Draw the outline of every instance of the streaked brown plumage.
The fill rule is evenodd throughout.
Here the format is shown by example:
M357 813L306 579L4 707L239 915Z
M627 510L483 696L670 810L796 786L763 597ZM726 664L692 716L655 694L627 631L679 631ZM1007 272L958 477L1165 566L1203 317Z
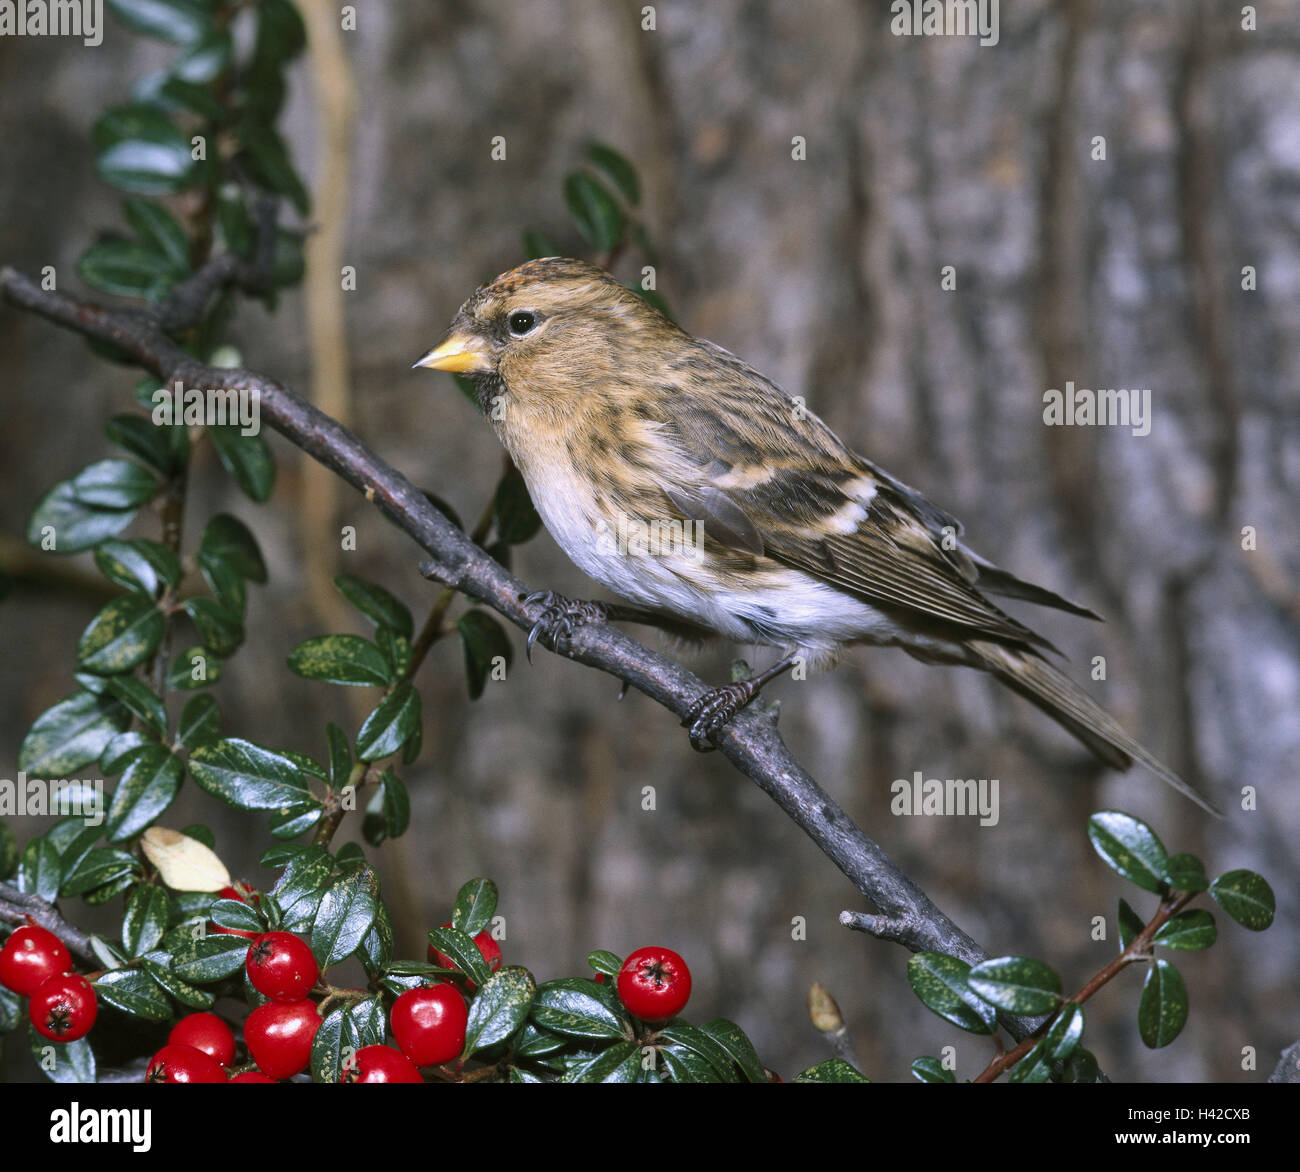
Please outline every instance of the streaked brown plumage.
M638 606L739 642L778 646L786 658L748 685L732 685L707 696L692 713L692 743L702 741L800 656L812 667L831 665L845 645L861 642L897 646L925 661L966 665L989 672L1056 719L1107 764L1124 770L1136 759L1206 809L1207 803L1044 658L1051 644L989 602L988 595L1010 596L1095 619L1093 612L1000 570L964 546L959 522L875 464L853 452L818 418L733 354L684 332L607 274L582 261L549 257L522 265L482 287L460 308L447 338L416 365L465 373L474 381L481 405L521 472L547 528L574 562L594 579ZM612 540L618 532L697 533L703 540L643 548ZM559 608L566 622L589 620L593 612Z

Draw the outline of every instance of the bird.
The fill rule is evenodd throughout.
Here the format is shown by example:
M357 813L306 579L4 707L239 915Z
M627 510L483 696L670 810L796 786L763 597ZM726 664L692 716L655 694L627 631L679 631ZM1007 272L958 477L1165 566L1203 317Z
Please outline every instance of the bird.
M650 622L684 638L718 636L735 643L777 648L781 657L768 669L705 693L685 713L691 744L701 750L765 685L797 665L809 672L832 667L848 646L891 645L926 663L963 665L988 673L1052 717L1106 765L1122 772L1136 761L1207 811L1219 814L1209 801L1141 745L1051 661L1058 649L990 601L989 596L1013 598L1097 621L1094 611L1004 571L966 546L961 522L880 466L850 449L814 411L726 349L684 331L631 288L593 264L573 258L548 257L531 260L486 282L462 304L443 340L413 365L468 377L480 406L522 476L543 524L577 568L624 600L620 605L571 599L547 590L525 598L541 610L526 647L542 636L556 649L575 626L604 621Z

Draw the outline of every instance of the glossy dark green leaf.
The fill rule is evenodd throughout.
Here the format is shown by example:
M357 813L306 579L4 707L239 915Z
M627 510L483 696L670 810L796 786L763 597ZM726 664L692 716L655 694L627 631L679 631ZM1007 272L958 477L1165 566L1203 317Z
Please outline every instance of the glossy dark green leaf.
M242 621L214 599L198 597L186 599L182 604L182 608L193 623L207 650L221 659L234 653L243 641L244 633Z
M159 195L176 193L187 187L196 175L189 142L167 116L155 107L138 104L113 108L98 120L93 130L97 172L104 181L120 190L143 195Z
M409 609L399 600L382 586L352 575L344 574L334 577L334 585L342 595L377 627L387 627L410 639L413 633L413 620Z
M1126 901L1122 899L1119 902L1117 919L1121 952L1127 949L1132 942L1140 933L1145 926L1140 917Z
M378 900L375 921L370 931L363 940L359 951L359 955L368 974L373 978L390 962L392 957L394 936L390 917L383 902Z
M216 840L213 831L206 825L199 823L192 823L180 829L180 833L187 837L195 839L210 849L215 850ZM186 893L177 893L178 896Z
M180 978L168 968L170 958L166 953L158 952L142 959L142 969L162 991L185 1007L200 1010L209 1010L215 1002L215 996L212 992L198 988Z
M133 676L120 675L108 680L107 694L121 701L142 722L160 736L166 734L167 718L163 704L147 685Z
M512 659L512 648L504 629L498 621L484 611L473 609L464 613L457 621L457 631L464 647L467 685L471 699L477 699L482 694L487 680L500 660L508 668Z
M145 972L138 969L121 969L104 974L93 983L99 1001L134 1017L149 1021L166 1021L171 1015L170 1006L162 990Z
M1073 1083L1092 1084L1096 1082L1099 1072L1099 1067L1095 1056L1083 1047L1078 1047L1064 1064L1061 1072L1060 1081L1064 1083Z
M309 1070L313 1081L317 1083L338 1083L345 1057L355 1054L357 1048L353 1042L345 1039L346 1005L336 1003L322 1018L313 1039L310 1053Z
M456 895L451 923L472 938L488 926L497 908L499 893L496 885L490 878L474 878L462 885Z
M1210 894L1229 916L1243 927L1253 931L1266 930L1272 923L1276 908L1275 896L1269 884L1258 874L1249 870L1240 869L1224 873L1217 878L1210 887Z
M263 584L267 581L267 569L256 538L248 526L232 515L223 513L213 516L205 526L200 539L200 549L212 556L231 565L241 576L251 581Z
M80 895L124 876L133 875L138 872L139 866L135 857L122 850L107 848L99 848L89 852L71 875L64 878L59 893L66 896Z
M178 654L169 666L166 679L167 689L175 691L192 690L209 686L221 678L221 660L202 646L194 646Z
M221 927L234 930L260 933L266 931L266 925L256 906L237 900L226 898L218 898L212 904L208 915L212 922Z
M392 678L399 679L406 677L411 665L413 656L411 643L408 639L386 627L379 627L376 631L375 641L389 666Z
M617 201L603 184L584 172L574 172L566 176L563 187L565 200L571 215L580 233L597 252L608 252L617 244L622 235L624 223L623 213Z
M208 694L200 694L191 698L186 702L177 725L176 742L181 747L193 749L201 745L210 744L220 739L221 719L221 709L215 698Z
M53 844L45 837L30 839L22 851L17 871L17 887L22 892L38 895L49 903L58 896L62 874L61 859Z
M481 987L488 980L490 973L480 951L471 937L460 929L439 927L430 931L428 935L429 943L439 952L450 959L458 970L466 975L476 986Z
M328 851L319 846L312 845L298 852L286 866L272 892L282 907L285 923L312 922L333 866L333 861Z
M100 767L107 776L114 776L122 772L134 757L139 755L146 746L158 744L157 739L136 730L129 730L114 737L105 748L100 758Z
M169 807L179 790L184 769L183 762L162 746L147 746L133 757L119 780L104 828L110 842L123 842L141 833Z
M970 966L959 959L935 952L921 952L913 955L909 960L907 970L910 986L924 1005L945 1020L966 1031L978 1034L992 1034L997 1013L972 992L967 983Z
M96 565L104 575L116 584L126 589L142 593L152 598L157 597L165 586L174 585L180 580L181 568L179 560L169 548L161 543L145 539L124 540L110 539L101 542L95 547L94 558Z
M587 147L587 154L593 163L611 179L630 205L635 206L639 203L640 195L639 179L635 167L626 157L602 143L594 142Z
M634 1042L621 1042L571 1065L560 1081L566 1083L630 1083L636 1081L641 1061L641 1049Z
M172 949L174 958L171 971L182 980L203 984L223 979L244 969L250 941L244 937L214 933L198 939L184 938Z
M1153 1049L1163 1047L1173 1041L1182 1030L1188 1016L1188 1000L1186 988L1181 976L1173 966L1163 959L1157 959L1151 964L1143 988L1139 1004L1138 1017L1139 1033L1145 1045Z
M386 769L381 776L379 785L367 806L363 823L363 834L370 845L378 845L387 839L399 837L408 829L410 821L410 802L404 783L394 772Z
M796 1076L793 1082L800 1083L866 1083L870 1081L847 1062L838 1058L832 1058L807 1069Z
M245 581L229 563L201 549L196 559L200 572L217 602L227 611L242 620L246 612L247 592Z
M622 959L609 950L596 950L588 954L587 963L594 971L616 978L622 966Z
M1163 845L1148 825L1130 815L1116 811L1104 811L1090 816L1088 827L1089 838L1100 857L1117 873L1145 890L1162 893L1168 889L1164 877L1168 864L1168 857Z
M108 941L99 936L92 934L90 938L90 947L100 965L106 970L115 970L123 967L129 957Z
M1051 1063L1046 1056L1044 1044L1040 1042L1035 1046L1011 1068L1008 1079L1009 1084L1039 1084L1047 1082L1051 1075Z
M1203 909L1192 909L1180 913L1167 921L1158 929L1153 938L1153 944L1180 950L1202 950L1213 945L1217 937L1217 929L1214 918L1209 912Z
M84 1037L69 1043L56 1043L38 1034L29 1022L28 1027L29 1048L33 1058L42 1072L50 1081L58 1083L94 1083L96 1079L96 1060L88 1038Z
M1164 878L1171 889L1190 892L1199 892L1208 889L1209 883L1202 860L1194 854L1180 853L1168 857Z
M107 0L107 6L118 20L135 32L183 46L190 46L204 37L212 27L211 7L200 0Z
M78 500L71 480L58 482L40 499L29 517L25 538L31 545L60 554L70 554L92 547L100 541L117 535L130 524L137 509L101 509L89 507Z
M327 726L328 756L328 779L331 786L337 789L349 783L352 765L350 747L345 733L336 725L331 722Z
M158 201L129 197L123 204L125 217L142 241L165 260L171 272L178 277L186 275L191 268L189 241L184 228Z
M679 1019L659 1030L659 1037L673 1049L691 1051L712 1069L712 1078L708 1081L737 1082L742 1080L726 1048L719 1045L709 1034Z
M268 189L289 198L300 215L307 216L310 212L310 197L290 158L287 146L279 134L270 126L250 118L242 123L239 130L240 142L255 178Z
M916 1059L911 1063L910 1070L914 1077L922 1083L956 1083L956 1078L954 1074L943 1066L939 1059L931 1056L924 1056Z
M533 976L527 969L517 966L506 966L496 972L478 990L470 1006L464 1054L469 1055L504 1041L516 1032L528 1017L536 985Z
M165 256L134 241L106 240L90 246L78 259L77 271L82 280L92 287L114 295L159 300L166 294L177 278L174 270Z
M1008 956L991 959L973 967L967 977L967 984L979 997L1008 1012L1027 1016L1048 1013L1055 1009L1061 1001L1062 986L1059 976L1046 964L1033 958Z
M83 670L106 675L128 671L150 657L161 642L165 626L163 615L152 600L137 594L130 594L113 600L102 609L82 635L77 648L78 663Z
M157 91L158 97L171 107L179 107L197 114L209 121L220 124L227 120L229 113L227 109L209 88L186 80L178 76L170 76L163 80Z
M356 951L374 923L376 912L375 900L369 892L363 875L357 874L338 879L325 893L318 907L311 934L311 946L323 969L344 959Z
M201 788L229 804L245 809L271 810L300 803L308 796L300 767L285 755L238 738L225 738L213 744L203 745L195 749L189 759L189 770Z
M224 29L214 29L205 34L203 38L175 62L172 71L175 76L189 83L200 85L210 82L220 75L228 66L232 55L231 35Z
M410 683L401 683L368 715L357 735L355 748L357 759L364 761L377 760L395 753L419 727L421 718L421 703L419 694Z
M276 466L269 444L261 434L244 435L236 425L215 425L207 427L206 431L221 462L243 492L253 500L262 503L269 499L274 486Z
M305 678L352 686L384 686L393 681L391 666L375 643L355 635L325 635L311 638L299 643L287 657L287 664L291 671Z
M1043 1040L1043 1053L1049 1063L1064 1061L1073 1053L1081 1041L1085 1025L1085 1017L1082 1005L1073 1002L1064 1006L1061 1012L1052 1023Z
M131 715L120 702L85 691L80 691L41 714L32 725L19 750L18 767L32 777L47 778L65 777L87 763L97 759L111 741L129 725Z
M138 957L152 950L161 939L167 926L169 910L169 901L166 891L153 884L145 883L136 887L127 901L122 926L122 940L129 956Z
M160 487L160 481L156 474L140 463L120 458L107 458L88 465L72 479L72 489L78 501L83 505L94 508L119 510L136 508L150 499Z
M520 544L528 541L538 533L541 527L541 519L534 506L523 477L512 463L497 484L493 502L494 518L499 538L508 544Z
M726 1019L714 1019L699 1028L722 1048L750 1082L763 1083L767 1081L767 1075L751 1041L737 1024Z
M587 979L568 978L544 983L537 988L531 1013L532 1020L545 1029L571 1037L597 1039L631 1039L633 1035L631 1023L612 991ZM443 953L448 950L437 945Z

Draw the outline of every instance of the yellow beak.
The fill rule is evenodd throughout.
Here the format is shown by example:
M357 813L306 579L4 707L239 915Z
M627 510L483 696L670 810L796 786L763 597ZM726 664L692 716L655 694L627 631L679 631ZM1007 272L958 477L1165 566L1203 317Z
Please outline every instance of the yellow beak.
M490 360L478 340L467 334L452 333L441 344L424 355L413 367L426 368L461 374L484 373L491 369Z

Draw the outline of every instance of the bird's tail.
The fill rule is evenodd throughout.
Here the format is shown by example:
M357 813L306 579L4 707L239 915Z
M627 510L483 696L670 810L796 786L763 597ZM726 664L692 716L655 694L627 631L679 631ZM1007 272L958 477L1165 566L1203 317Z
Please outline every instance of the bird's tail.
M1136 759L1172 787L1212 814L1222 817L1222 813L1176 773L1147 751L1081 689L1066 676L1038 657L1003 645L979 641L968 644L976 665L992 673L1002 682L1052 717L1085 745L1100 759L1117 770L1127 770Z

